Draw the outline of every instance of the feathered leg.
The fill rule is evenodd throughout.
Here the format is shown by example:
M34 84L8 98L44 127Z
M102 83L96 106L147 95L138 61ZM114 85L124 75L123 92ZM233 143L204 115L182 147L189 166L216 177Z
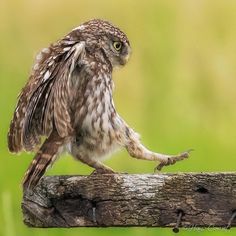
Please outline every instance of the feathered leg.
M92 158L88 156L82 156L77 154L76 156L75 154L76 159L80 160L82 163L86 164L91 167L95 169L95 170L96 171L92 173L108 173L106 174L111 173L115 173L112 169L94 158Z
M139 159L153 161L157 161L161 163L153 170L161 170L163 166L172 165L176 163L178 161L180 161L189 157L192 150L193 149L190 149L186 151L176 155L170 155L159 153L153 152L149 150L139 142L134 142L132 141L126 148L130 155L135 158Z
M155 168L155 172L157 170L161 170L163 166L172 165L176 163L178 161L180 161L189 157L190 153L193 149L190 149L186 151L176 155L169 155L153 152L149 150L140 142L139 137L132 129L127 126L126 126L125 130L126 130L125 134L126 134L125 146L129 154L133 157L139 159L153 161L157 161L161 163Z

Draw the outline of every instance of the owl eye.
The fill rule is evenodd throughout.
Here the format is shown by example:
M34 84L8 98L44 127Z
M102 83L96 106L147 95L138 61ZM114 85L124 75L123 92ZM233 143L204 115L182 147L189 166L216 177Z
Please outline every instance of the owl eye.
M113 47L116 49L114 50L120 51L121 47L122 47L122 43L117 41L116 41L114 42L113 43Z

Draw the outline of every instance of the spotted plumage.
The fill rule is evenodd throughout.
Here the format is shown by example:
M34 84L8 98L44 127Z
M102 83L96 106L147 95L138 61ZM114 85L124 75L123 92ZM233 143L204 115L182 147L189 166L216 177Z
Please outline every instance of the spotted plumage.
M114 172L110 168L102 164L101 160L116 149L125 147L132 157L141 159L159 161L161 166L172 164L189 156L188 151L175 156L154 153L148 150L141 144L138 134L133 131L117 113L113 101L112 94L114 87L112 76L113 68L125 65L130 55L131 49L127 36L119 29L106 21L100 20L91 20L76 28L63 38L44 49L38 54L28 82L21 92L10 128L8 136L8 144L10 152L33 151L39 149L34 159L27 170L23 183L24 187L30 188L35 186L47 169L56 159L62 151L66 151L79 160L96 169L97 172ZM41 147L41 137L47 137Z

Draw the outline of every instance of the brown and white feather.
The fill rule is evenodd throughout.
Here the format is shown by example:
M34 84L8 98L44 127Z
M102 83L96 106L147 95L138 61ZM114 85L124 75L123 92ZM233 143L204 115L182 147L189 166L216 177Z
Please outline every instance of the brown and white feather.
M131 155L137 158L162 161L162 165L173 163L184 158L184 155L171 157L166 155L151 152L140 143L139 137L123 120L116 111L113 101L112 95L114 87L112 76L113 68L125 65L129 57L131 51L129 42L125 34L116 27L106 21L96 19L87 22L76 28L63 38L40 52L36 58L35 64L28 82L20 94L8 135L8 147L11 152L18 152L22 150L33 151L41 142L41 136L47 137L26 172L23 184L25 188L32 188L36 185L47 169L56 159L61 152L65 149L75 158L98 170L113 171L99 161L119 147L125 147ZM114 46L118 43L119 47Z
M120 58L118 54L111 58L114 52L110 49L110 42L115 39L119 40L125 45L129 46L128 40L124 33L106 21L97 20L87 22L73 30L63 38L55 43L44 49L36 56L36 61L28 82L21 92L10 128L8 136L8 144L10 152L18 152L22 150L31 151L35 149L41 142L41 137L44 136L48 137L36 155L27 172L24 181L24 186L28 186L35 185L45 171L47 167L55 158L58 154L60 149L67 145L71 154L77 158L87 152L88 156L103 156L110 152L118 143L113 140L119 136L117 133L117 126L122 122L116 114L112 98L113 83L112 80L112 70L114 61L118 66ZM82 145L78 145L78 137L83 137L82 140ZM52 151L48 150L52 146Z

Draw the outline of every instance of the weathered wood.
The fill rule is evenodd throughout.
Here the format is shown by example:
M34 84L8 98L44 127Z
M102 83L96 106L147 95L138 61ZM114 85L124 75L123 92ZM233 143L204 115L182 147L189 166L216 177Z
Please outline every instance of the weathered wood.
M33 191L28 191L24 192L22 207L25 224L32 227L68 227L91 226L99 227L116 226L138 226L161 227L174 227L176 223L178 213L181 209L183 213L180 226L185 227L225 227L231 217L232 213L236 208L236 173L179 173L177 174L130 175L123 174L107 175L77 176L58 176L44 177L37 187ZM236 226L236 220L234 220L232 226Z

